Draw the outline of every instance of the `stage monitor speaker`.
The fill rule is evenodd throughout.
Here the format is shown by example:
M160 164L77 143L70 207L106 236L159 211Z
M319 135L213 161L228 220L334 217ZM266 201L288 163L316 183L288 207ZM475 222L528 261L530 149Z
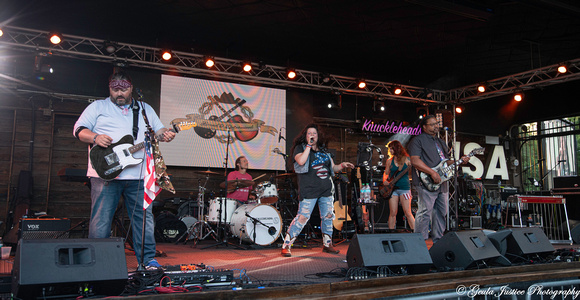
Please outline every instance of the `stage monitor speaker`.
M509 260L511 255L521 256L533 254L541 254L554 252L555 249L541 228L537 227L523 227L521 228L512 228L508 229L512 234L506 238L507 246L506 256Z
M378 267L382 266L393 267L406 267L408 274L417 274L427 272L432 265L432 261L425 242L419 233L398 233L396 234L377 234L355 235L351 242L347 252L347 262L349 268L356 267Z
M78 239L60 240L56 239L20 240L15 257L12 275L12 294L18 298L25 299L33 299L37 297L53 297L61 296L75 297L80 296L82 292L95 295L108 295L115 296L122 293L127 282L128 277L123 238L118 238L112 239Z
M472 230L466 231L449 232L443 236L440 240L433 244L429 251L434 264L439 269L445 268L456 269L467 269L479 262L485 262L500 257L500 253L498 251L487 237L482 230Z

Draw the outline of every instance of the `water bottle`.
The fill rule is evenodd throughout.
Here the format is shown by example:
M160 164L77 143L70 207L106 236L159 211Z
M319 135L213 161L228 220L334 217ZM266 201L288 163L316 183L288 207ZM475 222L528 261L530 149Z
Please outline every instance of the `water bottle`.
M364 184L363 188L364 190L363 199L364 203L369 203L370 201L370 188L369 184Z

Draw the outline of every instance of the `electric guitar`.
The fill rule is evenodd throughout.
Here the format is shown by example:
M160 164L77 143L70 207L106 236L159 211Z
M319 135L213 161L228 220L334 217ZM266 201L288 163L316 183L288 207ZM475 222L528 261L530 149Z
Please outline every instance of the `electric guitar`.
M220 121L227 116L236 109L242 105L247 101L245 100L241 100L241 101L231 108L230 110L226 111L216 102L215 102L219 109L224 113L220 116L210 116L208 120L218 122ZM194 129L195 132L201 137L206 139L210 139L214 137L216 133L215 129L208 128L204 128L200 122Z
M407 168L395 177L385 185L382 186L379 191L381 196L386 199L390 198L396 183L400 179L405 175L407 174L410 168L409 165Z
M349 213L348 215L348 206L342 204L342 197L340 183L339 183L337 189L336 187L337 193L337 199L334 203L335 219L334 217L333 224L334 228L340 231L343 227L345 221L352 221L352 220Z
M99 177L105 180L111 180L117 177L126 167L136 165L144 160L140 158L135 158L131 155L145 147L145 141L133 146L134 140L132 135L126 135L116 142L105 148L97 145L93 146L90 151L89 156L92 167L95 170ZM180 130L179 126L174 125L172 131L178 133Z
M450 179L454 174L456 166L457 166L463 163L462 159L460 159L453 164L447 165L447 158L439 163L436 167L431 168L439 174L441 178L441 182L437 184L433 182L431 176L423 172L419 172L419 177L424 187L428 190L432 192L436 191L440 187L442 183ZM474 155L479 155L483 154L485 149L481 147L472 150L467 156L470 157Z

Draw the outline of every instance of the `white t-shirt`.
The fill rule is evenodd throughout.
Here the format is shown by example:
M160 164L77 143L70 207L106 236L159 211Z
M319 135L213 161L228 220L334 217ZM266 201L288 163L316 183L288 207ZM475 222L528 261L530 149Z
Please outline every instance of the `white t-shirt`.
M134 116L133 111L130 107L126 114L123 114L123 109L111 101L110 97L103 100L97 100L90 104L83 112L75 124L73 134L80 126L85 127L98 134L105 134L111 137L114 143L126 135L133 136L133 122ZM150 125L155 133L164 127L156 113L151 106L146 103L139 102L138 123L139 130L134 145L144 141L145 137L144 133L146 129L146 125L142 113L142 108L144 107ZM145 163L135 165L126 167L116 179L127 180L144 179L145 171ZM89 160L87 174L88 177L98 177ZM132 154L136 158L144 158L144 150L142 149ZM138 103L134 99L132 103ZM89 144L89 152L91 146Z

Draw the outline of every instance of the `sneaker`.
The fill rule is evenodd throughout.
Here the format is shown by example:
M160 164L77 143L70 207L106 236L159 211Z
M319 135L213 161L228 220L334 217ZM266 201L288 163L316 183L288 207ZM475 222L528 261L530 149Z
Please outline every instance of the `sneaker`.
M287 248L283 248L281 252L281 255L285 257L291 257L291 253L290 249Z
M336 254L337 254L341 251L336 249L331 245L329 247L323 246L323 247L322 251L327 253Z
M156 259L151 259L153 260L149 261L145 267L146 270L156 270L163 269L161 265L160 265Z

